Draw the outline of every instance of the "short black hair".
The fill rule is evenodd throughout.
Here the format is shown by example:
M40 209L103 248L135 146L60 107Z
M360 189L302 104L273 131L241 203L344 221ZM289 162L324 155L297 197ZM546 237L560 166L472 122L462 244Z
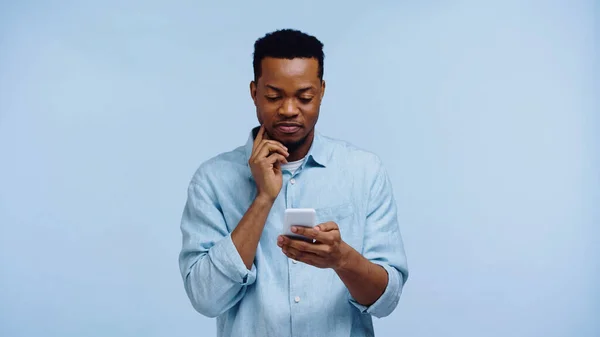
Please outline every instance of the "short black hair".
M267 57L288 59L301 58L315 58L318 62L319 66L318 75L321 80L323 79L324 67L324 60L323 43L315 37L297 30L289 29L282 29L267 34L263 37L257 40L254 45L253 63L254 73L254 79L256 82L262 73L261 64L263 59Z

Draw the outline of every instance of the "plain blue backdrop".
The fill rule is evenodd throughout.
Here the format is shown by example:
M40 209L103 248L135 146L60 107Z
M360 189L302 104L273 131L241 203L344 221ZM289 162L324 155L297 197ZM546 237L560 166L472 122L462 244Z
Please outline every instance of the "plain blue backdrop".
M179 223L190 176L203 160L244 143L256 119L248 88L252 76L251 57L254 40L275 28L297 28L317 36L325 43L327 89L318 126L322 132L374 151L383 159L394 185L411 273L398 309L389 317L376 321L377 336L600 337L600 230L600 184L598 96L598 10L593 1L318 1L278 2L124 1L0 1L0 336L215 336L215 321L196 314L186 298L177 264L180 241Z

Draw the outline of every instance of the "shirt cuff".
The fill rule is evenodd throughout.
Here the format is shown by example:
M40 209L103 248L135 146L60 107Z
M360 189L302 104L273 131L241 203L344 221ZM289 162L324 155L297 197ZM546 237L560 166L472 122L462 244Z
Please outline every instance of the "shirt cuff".
M208 254L211 261L218 270L233 281L243 285L253 284L256 279L256 269L254 264L252 264L251 270L248 270L245 265L231 238L231 233L229 235L220 240L209 249Z
M400 274L396 269L386 264L373 261L372 262L381 266L385 269L388 275L388 283L384 292L374 303L369 306L365 306L359 303L350 295L350 302L364 314L369 314L379 318L389 315L397 305L399 301L402 281Z

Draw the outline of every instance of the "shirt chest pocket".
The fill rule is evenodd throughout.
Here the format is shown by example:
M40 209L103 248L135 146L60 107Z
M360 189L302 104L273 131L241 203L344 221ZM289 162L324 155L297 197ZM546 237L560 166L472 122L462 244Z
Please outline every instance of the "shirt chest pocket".
M358 219L353 206L351 203L337 205L332 207L318 208L315 209L317 223L319 224L331 221L336 223L339 228L342 240L360 252L362 248L363 238L363 234L364 232L361 223Z

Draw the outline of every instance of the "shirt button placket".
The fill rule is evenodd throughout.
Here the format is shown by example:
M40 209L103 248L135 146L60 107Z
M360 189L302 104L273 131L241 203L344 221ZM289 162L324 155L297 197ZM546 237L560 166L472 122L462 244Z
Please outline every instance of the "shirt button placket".
M296 179L292 177L289 181L291 185L295 185L296 183ZM298 262L295 260L291 259L291 260L293 264L297 264ZM297 300L296 302L298 302Z
M293 280L296 280L295 271L294 267L297 262L292 259L288 259L288 262L291 261L288 265L289 279L289 288L290 304L292 307L290 308L292 316L292 324L294 323L295 313L294 315L295 309L293 305L299 303L300 299L296 294L297 290ZM288 187L286 190L286 201L287 207L291 208L295 207L293 186L297 182L293 176L288 180Z

